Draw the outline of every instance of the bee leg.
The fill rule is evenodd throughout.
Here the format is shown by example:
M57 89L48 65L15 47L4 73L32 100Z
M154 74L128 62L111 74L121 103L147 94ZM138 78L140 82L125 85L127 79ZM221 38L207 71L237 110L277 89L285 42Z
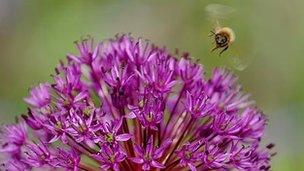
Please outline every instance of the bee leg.
M223 52L227 50L229 46L226 46L219 54L221 55Z
M215 35L215 32L211 31L210 30L210 35L209 33L208 37L211 37Z
M210 51L212 52L219 48L217 45L216 47L215 47Z

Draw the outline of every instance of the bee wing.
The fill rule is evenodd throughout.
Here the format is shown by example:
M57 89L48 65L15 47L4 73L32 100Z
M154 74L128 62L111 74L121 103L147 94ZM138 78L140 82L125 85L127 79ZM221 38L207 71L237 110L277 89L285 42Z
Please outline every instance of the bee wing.
M233 66L236 70L242 71L244 70L248 67L249 63L250 62L246 61L248 59L244 57L242 58L241 56L237 55L236 56L232 56L231 58L231 62Z
M232 7L220 4L208 4L205 8L205 10L209 18L213 20L220 20L228 18L234 11L235 13L235 11Z
M237 42L233 43L225 55L227 57L225 57L227 61L228 66L232 67L237 70L242 71L246 69L250 64L253 58L252 57L252 52L251 54L249 49L245 50L243 46L242 48L241 45Z

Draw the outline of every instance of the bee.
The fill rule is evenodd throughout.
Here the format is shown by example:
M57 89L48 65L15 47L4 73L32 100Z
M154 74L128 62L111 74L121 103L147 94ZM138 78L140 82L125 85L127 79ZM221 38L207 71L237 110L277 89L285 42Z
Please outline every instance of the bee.
M236 18L232 18L237 11L232 7L220 4L208 4L205 8L206 15L209 22L214 26L209 37L212 37L214 47L210 47L212 52L218 50L219 50L219 55L225 57L221 59L227 67L231 66L235 69L241 71L245 69L251 62L252 58L251 51L252 53L251 43L250 39L244 39L248 35L244 35L244 32L240 32L237 34L238 38L238 41L236 41L236 37L235 30L240 30L239 25L234 25L234 30L230 27L224 26L221 23L226 22ZM240 40L246 40L245 42Z
M211 31L211 35L209 35L214 37L214 39L215 47L210 51L213 51L217 49L223 49L218 53L221 54L228 49L231 44L235 41L235 34L233 30L231 28L227 27L219 27L219 26L215 28L214 31Z

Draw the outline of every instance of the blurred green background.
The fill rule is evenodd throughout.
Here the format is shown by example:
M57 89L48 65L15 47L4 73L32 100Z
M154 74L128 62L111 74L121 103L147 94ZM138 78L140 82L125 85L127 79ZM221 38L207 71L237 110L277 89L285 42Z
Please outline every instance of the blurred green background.
M50 75L60 59L64 59L66 52L75 52L73 42L89 34L100 40L113 37L116 33L132 33L133 36L146 38L160 46L165 46L173 52L175 48L189 52L193 58L199 58L209 74L213 66L225 66L233 68L229 63L229 56L220 57L215 53L209 53L212 46L211 40L208 35L213 26L205 10L206 6L211 3L217 3L231 6L234 10L233 14L228 18L222 21L222 25L228 25L235 30L237 36L236 45L227 54L236 51L240 52L241 57L250 58L250 63L246 69L242 71L235 70L246 91L250 92L257 103L269 117L269 125L266 135L266 141L275 142L278 154L273 161L273 170L304 170L304 86L304 47L304 1L300 0L247 0L180 0L129 1L125 0L117 1L110 0L106 1L50 0L0 0L0 123L13 121L15 116L26 111L26 106L22 99L27 96L28 88L40 82L50 80Z

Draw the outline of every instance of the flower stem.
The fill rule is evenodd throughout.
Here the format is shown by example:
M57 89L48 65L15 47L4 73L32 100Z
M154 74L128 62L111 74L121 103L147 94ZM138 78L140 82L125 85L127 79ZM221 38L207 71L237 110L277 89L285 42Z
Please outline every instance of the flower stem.
M185 126L184 130L179 138L177 142L174 146L174 147L169 155L166 160L165 163L166 164L169 160L173 154L174 152L182 141L184 137L185 136L187 131L190 130L193 125L193 123L194 119L192 117L186 126Z
M180 161L180 159L177 160L173 162L167 166L166 167L164 170L164 171L169 170L175 167Z
M181 90L177 100L176 101L170 115L166 125L163 132L163 136L165 136L168 128L168 124L169 125L171 120L172 120L173 115L174 115L179 102L185 90L185 85L184 85Z

